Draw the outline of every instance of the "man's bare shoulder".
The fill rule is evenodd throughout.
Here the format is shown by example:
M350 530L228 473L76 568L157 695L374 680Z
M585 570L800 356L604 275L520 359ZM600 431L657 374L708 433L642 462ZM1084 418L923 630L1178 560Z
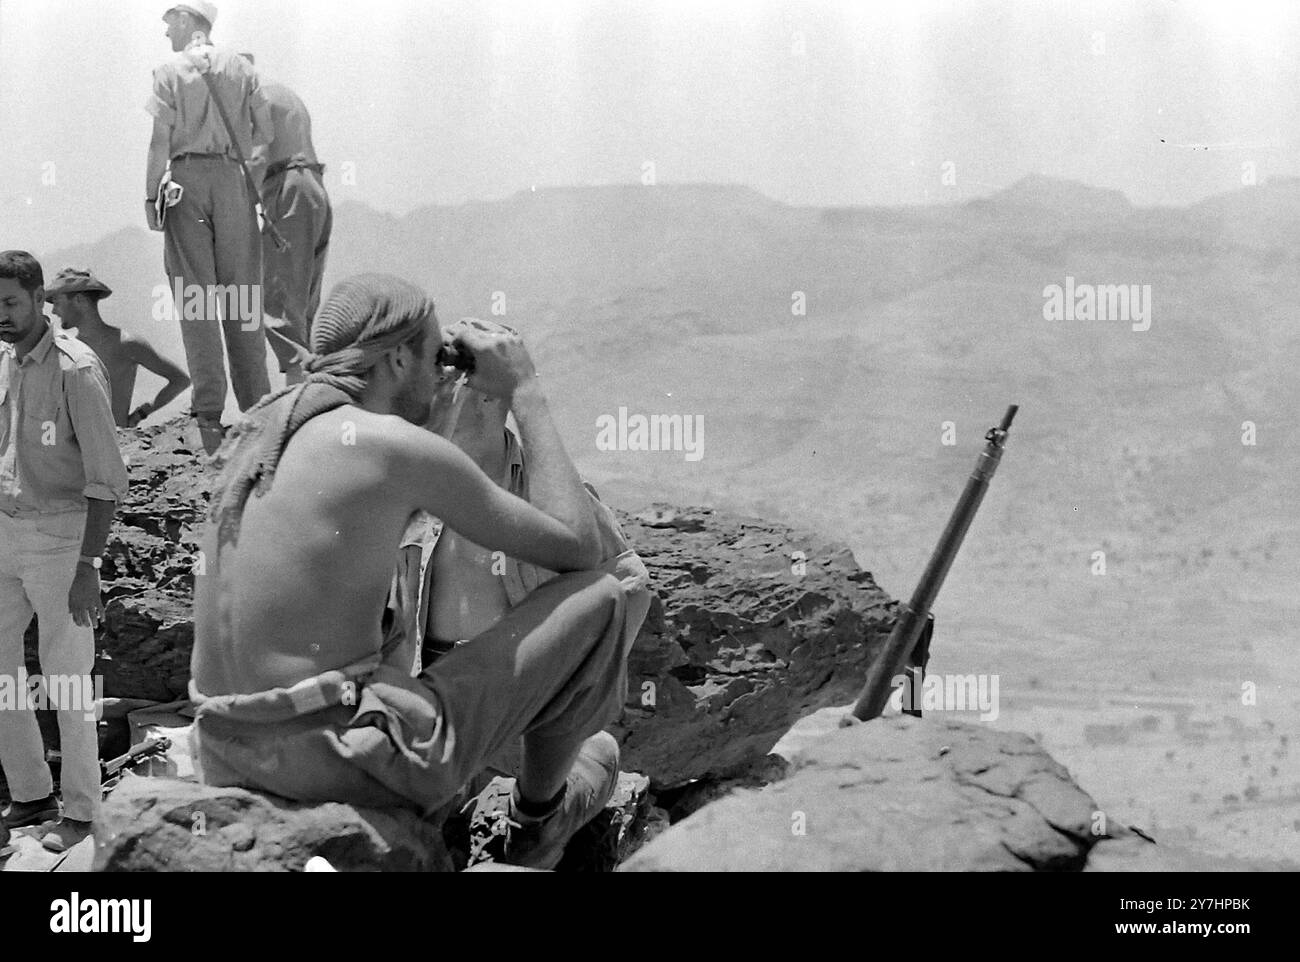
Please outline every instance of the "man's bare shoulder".
M129 333L123 330L119 342L121 351L132 360L152 359L161 356L156 347L148 340L143 337Z
M453 447L449 442L395 415L375 413L354 405L347 404L315 417L298 432L313 447L342 447L367 458L384 458L394 462L437 455L440 450Z

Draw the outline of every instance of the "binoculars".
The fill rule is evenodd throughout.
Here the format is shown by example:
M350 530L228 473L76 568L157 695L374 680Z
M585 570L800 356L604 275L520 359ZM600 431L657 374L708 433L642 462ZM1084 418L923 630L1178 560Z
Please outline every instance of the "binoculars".
M444 366L449 366L461 371L469 373L474 370L474 360L472 355L449 344L444 344L441 350L440 363Z

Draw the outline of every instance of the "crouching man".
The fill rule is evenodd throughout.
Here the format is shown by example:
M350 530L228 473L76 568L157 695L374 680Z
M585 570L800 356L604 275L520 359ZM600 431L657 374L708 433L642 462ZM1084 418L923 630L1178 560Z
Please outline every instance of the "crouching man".
M204 574L197 578L191 696L197 707L194 737L199 775L207 784L244 786L303 801L340 801L372 807L407 806L429 816L444 807L485 761L522 736L523 756L518 780L507 799L506 861L532 867L554 867L568 838L604 806L617 779L618 744L601 729L620 712L626 691L626 593L616 577L592 570L602 557L600 531L586 491L560 441L531 361L519 337L498 325L479 324L458 334L455 348L474 357L473 387L510 404L530 462L532 504L501 489L451 442L420 427L451 384L434 305L421 290L394 277L362 274L338 284L316 320L305 382L262 400L220 453L221 475L203 545ZM400 540L414 512L426 511L474 543L564 574L546 583L494 625L420 674L382 657L381 620Z
M474 543L426 512L418 512L409 522L402 541L389 609L385 648L398 662L411 664L414 674L428 668L445 655L490 628L555 573L490 550ZM508 424L509 404L462 384L451 404L439 405L428 428L449 438L496 484L525 500L530 500L528 467L523 448ZM593 487L586 485L601 535L601 570L618 577L628 598L623 628L625 645L630 648L646 616L650 602L648 570L624 537L614 513L599 500ZM476 796L485 786L497 793L511 790L523 754L518 741L510 745L465 787L462 796ZM482 322L465 320L444 329L444 341L450 345L466 326Z

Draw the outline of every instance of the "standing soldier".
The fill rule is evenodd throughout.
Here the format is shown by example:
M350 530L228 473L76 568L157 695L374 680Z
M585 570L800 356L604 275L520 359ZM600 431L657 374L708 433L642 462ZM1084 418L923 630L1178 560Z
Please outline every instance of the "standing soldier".
M42 840L46 848L62 852L86 837L100 801L100 776L92 672L95 655L94 626L103 619L99 567L116 506L127 494L128 476L117 442L105 372L94 352L82 342L54 329L43 313L44 277L39 263L25 251L0 252L0 676L10 683L24 675L24 633L34 614L39 626L39 658L45 689L56 708L61 741L63 816ZM9 827L37 825L58 814L51 773L31 703L0 709L0 759L12 801L2 815Z
M155 119L147 172L146 209L150 228L165 233L165 267L171 281L193 386L193 408L205 449L212 454L222 441L221 415L225 404L226 384L217 312L230 362L231 380L240 410L247 410L271 389L266 369L266 339L262 324L260 231L245 160L260 168L271 133L269 113L253 66L235 52L212 46L209 37L217 11L214 3L196 0L169 8L163 17L175 56L153 72L153 93L146 108ZM157 203L165 173L174 186L168 193L175 206Z
M312 139L310 114L299 95L281 83L264 83L261 88L270 110L272 138L267 154L268 165L260 193L266 216L276 224L289 246L283 251L269 238L264 238L263 259L265 325L268 340L290 385L302 381L302 358L309 348L312 323L320 302L324 271L332 227L332 208L323 181L324 166L318 162ZM243 56L252 64L255 58L246 52Z

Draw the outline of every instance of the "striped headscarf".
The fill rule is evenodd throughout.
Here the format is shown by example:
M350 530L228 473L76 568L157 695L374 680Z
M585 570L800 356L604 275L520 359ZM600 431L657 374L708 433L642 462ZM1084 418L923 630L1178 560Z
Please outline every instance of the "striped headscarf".
M210 517L219 525L219 544L236 541L243 508L251 492L264 493L269 487L281 456L293 434L310 419L342 405L358 402L367 384L367 375L387 351L421 337L435 304L424 291L403 279L383 274L360 274L344 280L333 289L314 322L311 338L312 352L304 363L305 381L267 396L244 415L218 453L216 464L222 472Z
M421 335L425 320L434 308L433 301L417 286L393 276L378 274L362 274L347 279L336 286L314 322L311 338L312 356L304 366L306 382L333 386L357 400L365 387L366 374L386 352Z

